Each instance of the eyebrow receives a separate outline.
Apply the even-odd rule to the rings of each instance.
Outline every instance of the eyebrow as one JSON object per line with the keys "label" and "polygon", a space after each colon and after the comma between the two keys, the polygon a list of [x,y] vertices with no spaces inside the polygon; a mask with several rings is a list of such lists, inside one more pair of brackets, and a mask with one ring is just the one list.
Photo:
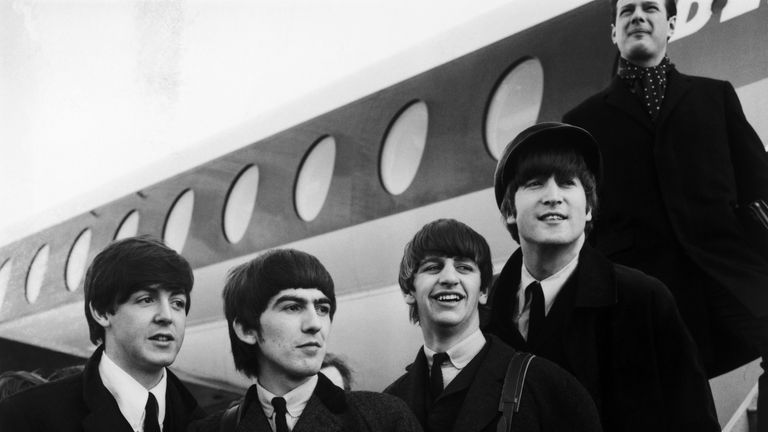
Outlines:
{"label": "eyebrow", "polygon": [[309,300],[303,297],[292,295],[282,295],[276,299],[274,305],[276,306],[283,303],[288,302],[296,302],[302,304],[306,304],[310,303],[317,304],[329,304],[332,302],[326,297],[321,297],[313,300]]}

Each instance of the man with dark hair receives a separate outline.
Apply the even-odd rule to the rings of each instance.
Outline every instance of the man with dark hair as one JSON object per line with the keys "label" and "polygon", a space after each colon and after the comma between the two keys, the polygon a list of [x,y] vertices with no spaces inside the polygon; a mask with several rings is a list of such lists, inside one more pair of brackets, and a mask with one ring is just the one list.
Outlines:
{"label": "man with dark hair", "polygon": [[[760,227],[759,216],[768,217],[768,157],[762,142],[745,117],[738,97],[730,82],[681,74],[668,58],[668,44],[678,20],[673,0],[612,0],[611,36],[620,56],[617,73],[609,87],[587,99],[564,116],[564,121],[584,128],[596,138],[605,162],[605,178],[600,187],[601,216],[589,241],[613,261],[639,269],[661,280],[672,291],[710,377],[717,376],[761,355],[765,372],[768,360],[768,227]],[[768,396],[758,400],[759,430],[768,432]],[[768,375],[764,372],[759,381],[760,393],[768,395]]]}
{"label": "man with dark hair", "polygon": [[0,431],[61,431],[65,432],[88,431],[163,432],[185,431],[189,422],[204,415],[194,398],[167,368],[174,361],[183,341],[193,279],[191,268],[185,259],[159,241],[148,237],[136,237],[113,242],[96,256],[87,271],[84,284],[85,312],[92,342],[99,345],[82,372],[23,392],[0,403]]}
{"label": "man with dark hair", "polygon": [[322,264],[312,255],[292,249],[276,249],[268,252],[231,270],[223,291],[225,312],[236,369],[257,380],[239,404],[221,413],[215,414],[191,426],[190,431],[228,431],[239,430],[273,432],[332,431],[419,431],[418,422],[402,402],[390,396],[369,392],[345,392],[319,373],[326,351],[327,342],[336,306],[333,280]]}
{"label": "man with dark hair", "polygon": [[[506,374],[515,351],[497,338],[481,333],[478,306],[486,302],[492,271],[490,249],[484,238],[465,224],[452,219],[440,219],[425,225],[406,246],[400,267],[399,282],[413,322],[420,325],[425,343],[406,373],[384,391],[402,398],[410,406],[426,431],[495,431],[503,418],[499,410]],[[573,377],[551,362],[542,358],[533,358],[527,369],[518,411],[507,425],[516,431],[600,431],[600,423],[594,404],[586,391]]]}
{"label": "man with dark hair", "polygon": [[613,264],[585,244],[586,231],[597,210],[596,186],[600,180],[601,158],[596,144],[589,133],[580,128],[560,123],[541,123],[524,130],[507,146],[498,163],[495,175],[496,200],[508,229],[521,246],[508,260],[493,287],[489,331],[517,349],[529,351],[553,361],[575,376],[588,390],[596,404],[606,431],[691,430],[719,431],[710,390],[693,343],[665,286],[657,280],[631,268]]}

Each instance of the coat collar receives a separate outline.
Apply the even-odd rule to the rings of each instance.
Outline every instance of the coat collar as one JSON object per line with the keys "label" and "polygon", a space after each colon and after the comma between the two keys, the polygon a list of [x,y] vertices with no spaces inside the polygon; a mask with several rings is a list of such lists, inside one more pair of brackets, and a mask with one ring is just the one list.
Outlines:
{"label": "coat collar", "polygon": [[605,99],[606,103],[624,112],[649,131],[655,131],[658,126],[663,125],[671,113],[691,87],[691,81],[689,76],[684,75],[672,68],[669,73],[669,79],[661,110],[654,124],[647,112],[644,111],[638,97],[630,92],[625,83],[617,76],[614,77],[610,85],[605,91]]}
{"label": "coat collar", "polygon": [[109,392],[103,384],[98,370],[98,366],[104,349],[103,345],[100,345],[85,365],[82,378],[83,380],[83,399],[89,411],[83,420],[83,427],[85,432],[94,432],[106,430],[132,432],[132,429],[127,421],[123,416],[113,396]]}
{"label": "coat collar", "polygon": [[[322,374],[318,374],[318,382],[302,414],[294,427],[293,432],[326,431],[331,432],[342,431],[344,426],[341,416],[348,411],[348,404],[345,391],[335,385]],[[247,392],[244,402],[245,413],[236,430],[240,432],[271,432],[268,420],[259,402],[255,385]]]}

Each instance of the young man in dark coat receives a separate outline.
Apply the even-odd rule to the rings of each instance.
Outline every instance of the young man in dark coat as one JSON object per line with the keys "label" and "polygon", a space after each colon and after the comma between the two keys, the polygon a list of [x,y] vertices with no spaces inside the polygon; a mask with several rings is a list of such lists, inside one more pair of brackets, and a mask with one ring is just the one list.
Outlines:
{"label": "young man in dark coat", "polygon": [[204,415],[195,400],[179,380],[167,368],[175,359],[183,341],[193,279],[191,268],[185,259],[160,242],[148,237],[136,237],[112,243],[95,257],[87,272],[84,285],[85,311],[92,343],[99,345],[82,372],[63,379],[38,386],[13,396],[0,403],[0,431],[19,432],[92,432],[103,431],[126,432],[160,432],[160,424],[164,432],[185,431],[189,422]]}
{"label": "young man in dark coat", "polygon": [[325,268],[314,256],[292,249],[276,249],[235,268],[229,273],[223,293],[225,310],[235,365],[238,370],[257,380],[237,407],[211,416],[190,426],[190,431],[306,432],[313,431],[366,431],[417,432],[421,430],[415,417],[400,400],[384,394],[369,392],[347,392],[335,385],[319,371],[326,353],[326,346],[336,305],[333,280]]}
{"label": "young man in dark coat", "polygon": [[[499,404],[507,370],[515,351],[496,337],[481,333],[478,305],[485,304],[492,275],[492,265],[489,247],[484,238],[463,223],[450,219],[440,219],[424,226],[407,245],[400,267],[399,282],[406,302],[410,307],[411,320],[420,325],[425,342],[405,374],[384,390],[403,399],[416,414],[425,430],[433,432],[465,432],[496,431],[501,417]],[[550,361],[535,356],[527,369],[519,411],[512,416],[511,431],[601,431],[595,406],[588,393],[572,376]]]}
{"label": "young man in dark coat", "polygon": [[[768,232],[749,218],[748,207],[768,198],[768,160],[763,143],[747,121],[734,88],[729,82],[680,74],[669,60],[667,46],[676,24],[676,8],[674,0],[612,0],[612,38],[620,54],[618,73],[608,88],[592,96],[564,116],[564,121],[587,129],[598,142],[604,159],[605,179],[600,188],[601,217],[597,222],[590,242],[615,262],[637,268],[663,281],[674,294],[683,317],[699,349],[710,377],[718,375],[761,355],[765,371],[768,354]],[[760,431],[768,431],[768,396],[759,400]],[[764,372],[759,382],[761,394],[768,394],[768,376]]]}
{"label": "young man in dark coat", "polygon": [[508,145],[499,161],[495,175],[496,200],[509,231],[520,246],[508,260],[494,285],[491,303],[490,331],[517,349],[526,350],[551,360],[570,372],[587,388],[597,405],[605,431],[693,430],[719,431],[710,390],[693,342],[680,317],[671,295],[661,282],[636,270],[613,264],[585,243],[586,233],[597,209],[596,181],[601,171],[599,150],[592,137],[584,129],[560,123],[541,123],[524,130]]}

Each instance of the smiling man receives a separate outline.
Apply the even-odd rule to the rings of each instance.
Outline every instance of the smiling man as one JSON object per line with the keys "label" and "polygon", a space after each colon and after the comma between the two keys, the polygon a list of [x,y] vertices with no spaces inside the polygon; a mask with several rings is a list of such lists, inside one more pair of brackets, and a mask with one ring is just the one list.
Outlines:
{"label": "smiling man", "polygon": [[190,431],[230,431],[239,430],[252,432],[353,431],[421,431],[417,421],[402,402],[390,396],[371,392],[345,392],[320,373],[326,351],[336,304],[333,279],[315,256],[292,249],[276,249],[268,252],[230,271],[223,293],[225,312],[236,369],[256,380],[239,404],[221,413],[215,414],[191,426]]}
{"label": "smiling man", "polygon": [[[661,280],[672,292],[710,378],[721,374],[762,355],[764,372],[768,365],[768,229],[760,226],[757,215],[768,215],[768,160],[763,143],[748,122],[732,85],[725,81],[681,74],[670,61],[668,39],[674,32],[678,19],[674,0],[612,0],[611,5],[611,35],[620,55],[617,72],[609,86],[580,104],[564,116],[564,121],[587,129],[598,141],[605,163],[605,176],[600,188],[601,218],[596,221],[590,242],[613,261],[639,269]],[[768,432],[768,396],[758,399],[759,431]],[[768,373],[759,378],[760,394],[768,394]],[[736,63],[725,67],[738,68]]]}
{"label": "smiling man", "polygon": [[661,282],[636,270],[611,263],[585,243],[586,234],[597,213],[597,184],[601,171],[601,159],[597,145],[589,133],[580,128],[560,123],[541,123],[524,130],[507,146],[498,163],[495,175],[496,200],[508,230],[521,247],[508,259],[493,288],[489,331],[517,349],[526,350],[551,360],[574,375],[588,390],[596,404],[606,431],[688,430],[719,431],[709,387],[692,340],[680,317],[671,294]]}
{"label": "smiling man", "polygon": [[[402,398],[414,412],[426,431],[439,432],[496,431],[502,417],[499,406],[507,370],[515,351],[497,338],[481,333],[478,306],[486,303],[492,270],[490,250],[484,238],[463,223],[450,219],[440,219],[424,226],[406,246],[400,267],[399,282],[413,322],[420,325],[425,344],[405,374],[387,388],[386,392]],[[527,369],[519,409],[508,425],[514,431],[599,431],[600,425],[596,410],[586,390],[571,376],[556,365],[542,358],[534,358]]]}
{"label": "smiling man", "polygon": [[99,345],[81,373],[28,390],[0,403],[0,431],[74,431],[160,432],[185,431],[189,421],[202,417],[203,413],[192,396],[167,368],[174,361],[183,341],[193,279],[191,268],[185,259],[159,241],[148,237],[135,237],[112,243],[95,257],[87,272],[84,284],[85,312],[92,342]]}

